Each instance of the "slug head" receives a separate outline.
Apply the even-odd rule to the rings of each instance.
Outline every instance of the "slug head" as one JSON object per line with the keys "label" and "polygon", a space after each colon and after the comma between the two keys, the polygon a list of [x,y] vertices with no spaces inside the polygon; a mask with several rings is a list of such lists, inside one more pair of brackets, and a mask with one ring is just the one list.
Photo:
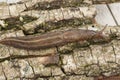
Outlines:
{"label": "slug head", "polygon": [[104,33],[102,32],[106,29],[107,25],[101,30],[102,31],[96,32],[97,33],[93,35],[91,39],[93,43],[94,42],[110,42],[111,40],[109,36],[109,35],[102,34]]}

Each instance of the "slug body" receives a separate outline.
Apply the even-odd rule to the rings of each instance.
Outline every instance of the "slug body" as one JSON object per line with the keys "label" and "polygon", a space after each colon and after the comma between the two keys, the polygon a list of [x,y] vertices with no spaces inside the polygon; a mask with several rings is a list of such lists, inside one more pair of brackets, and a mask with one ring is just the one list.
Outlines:
{"label": "slug body", "polygon": [[51,32],[37,36],[33,36],[17,37],[11,37],[0,40],[0,44],[11,46],[17,48],[31,50],[37,50],[46,48],[50,48],[52,47],[64,45],[64,44],[74,42],[88,40],[95,40],[104,39],[107,37],[99,32],[101,31],[86,30],[78,29],[70,29],[72,30],[63,31],[55,32]]}

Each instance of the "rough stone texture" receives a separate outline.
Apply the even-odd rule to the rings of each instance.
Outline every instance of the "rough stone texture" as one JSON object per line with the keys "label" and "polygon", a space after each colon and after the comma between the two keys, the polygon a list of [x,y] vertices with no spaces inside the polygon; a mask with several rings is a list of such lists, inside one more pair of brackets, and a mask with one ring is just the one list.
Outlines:
{"label": "rough stone texture", "polygon": [[[28,23],[24,25],[23,24],[23,29],[26,31],[36,28],[37,26],[45,22],[51,21],[55,22],[54,21],[56,22],[64,19],[67,20],[73,18],[78,18],[82,19],[87,18],[93,18],[96,13],[95,7],[93,6],[89,6],[91,7],[84,7],[70,8],[61,8],[61,12],[60,9],[56,10],[52,10],[48,12],[46,11],[44,11],[40,13],[39,11],[32,15],[36,15],[33,17],[38,17],[38,19],[29,23]],[[30,16],[31,15],[30,12],[30,10],[27,14],[27,12],[23,13],[24,16],[25,14]],[[55,17],[58,17],[56,16],[61,17],[59,19]],[[57,11],[60,11],[58,14]],[[46,17],[50,16],[49,17],[49,18]],[[62,18],[61,16],[62,13]]]}
{"label": "rough stone texture", "polygon": [[99,4],[108,3],[119,2],[119,0],[93,0],[94,5],[95,4]]}
{"label": "rough stone texture", "polygon": [[[41,80],[46,78],[50,80],[52,79],[52,80],[56,79],[61,80],[65,79],[70,80],[80,79],[81,80],[94,80],[93,77],[103,75],[108,77],[109,76],[117,75],[120,74],[119,63],[119,52],[120,52],[119,48],[120,44],[119,39],[117,39],[117,38],[112,41],[108,43],[104,44],[94,44],[93,46],[91,43],[89,47],[80,47],[74,43],[68,44],[61,47],[58,47],[58,51],[56,53],[55,51],[55,49],[47,49],[40,52],[38,51],[29,51],[23,50],[1,45],[0,52],[1,50],[1,60],[0,58],[1,64],[0,62],[1,66],[0,69],[1,79],[6,79],[4,78],[11,79],[32,79]],[[20,31],[15,31],[17,32],[11,31],[6,32],[0,36],[6,35],[7,37],[14,36],[17,34],[17,38],[19,36],[24,36],[22,32]],[[39,53],[46,53],[49,52],[55,52],[50,59],[50,56],[46,56],[42,57],[38,55],[42,55]],[[114,32],[115,28],[119,29],[119,27],[108,27],[104,32],[110,34],[108,31],[111,29],[111,31],[113,30]],[[100,30],[100,27],[95,27],[96,29]],[[54,54],[58,54],[60,55],[56,55],[54,58]],[[28,57],[24,57],[24,56],[28,55]],[[21,58],[20,56],[24,55]],[[89,76],[90,77],[85,77],[85,76]],[[89,25],[88,28],[90,29]],[[51,61],[53,62],[48,62]],[[12,75],[11,73],[12,71]]]}
{"label": "rough stone texture", "polygon": [[18,1],[18,5],[17,3],[11,4],[2,4],[0,7],[0,12],[3,14],[0,14],[0,19],[3,19],[12,17],[19,16],[21,12],[29,8],[30,7],[31,7],[37,4],[38,3],[50,2],[49,3],[55,0],[30,0],[24,1],[24,0],[20,2],[20,5]]}
{"label": "rough stone texture", "polygon": [[1,63],[0,65],[0,78],[1,80],[5,80],[6,78],[4,74],[3,67]]}
{"label": "rough stone texture", "polygon": [[[61,6],[65,7],[63,6],[68,7],[69,7],[73,5],[73,7],[79,5],[80,7],[80,3],[82,6],[83,3],[87,4],[91,4],[89,3],[88,3],[84,0],[79,0],[81,1],[77,0],[68,0],[70,1],[66,0],[67,1],[61,0],[63,1],[59,0],[26,0],[28,1],[20,0],[22,1],[17,3],[11,4],[6,4],[8,3],[1,4],[0,9],[0,19],[3,19],[13,17],[19,16],[20,14],[26,10],[29,10],[29,8],[33,7],[34,10],[34,7],[39,6],[38,8],[40,9],[38,10],[46,8],[45,9],[49,8],[47,9],[53,8],[54,9],[56,7],[60,8]],[[57,4],[59,5],[56,5]]]}
{"label": "rough stone texture", "polygon": [[[94,80],[94,77],[99,77],[102,75],[106,77],[117,75],[120,75],[120,57],[120,27],[112,27],[108,26],[104,31],[104,34],[107,35],[111,34],[115,34],[118,36],[111,41],[112,42],[98,44],[96,43],[92,44],[86,41],[82,42],[70,43],[63,46],[59,46],[54,48],[47,49],[36,51],[29,51],[15,48],[7,46],[1,45],[0,46],[0,79],[3,80]],[[25,28],[26,24],[27,25],[27,29],[37,27],[33,25],[38,25],[43,22],[43,23],[50,20],[53,22],[57,22],[55,23],[56,25],[59,20],[65,19],[67,22],[67,19],[75,18],[79,18],[79,19],[88,17],[89,18],[93,18],[95,12],[95,8],[90,6],[76,7],[77,8],[70,7],[71,5],[69,7],[51,10],[47,10],[37,11],[36,10],[28,11],[25,9],[31,7],[31,2],[29,1],[24,3],[17,5],[20,8],[17,14],[16,11],[17,8],[14,8],[15,4],[13,4],[9,6],[12,14],[12,16],[20,14],[21,16],[23,13],[28,15],[31,16],[39,18],[38,20],[30,22],[30,24],[28,23],[23,23]],[[22,30],[14,31],[16,30],[10,30],[6,31],[1,31],[0,38],[1,39],[8,37],[14,37],[25,36]],[[84,19],[83,26],[78,25],[74,28],[84,29],[95,30],[99,31],[103,29],[103,26],[96,25],[95,27],[91,26],[95,24],[89,25],[85,25],[84,23],[88,19]],[[2,15],[0,12],[0,18],[3,19],[8,18],[10,17],[8,7],[4,7],[4,10],[1,6],[0,8],[7,14]],[[75,27],[61,27],[61,28],[50,30],[47,32],[64,30],[70,29]],[[44,1],[45,0],[34,0],[33,5],[36,3]],[[22,10],[26,10],[26,12],[20,13]],[[46,2],[49,1],[53,1],[51,0],[46,0]],[[84,1],[89,2],[89,0]],[[76,1],[78,0],[74,0],[72,1]],[[67,1],[69,0],[64,0]],[[32,23],[35,22],[37,23]],[[44,32],[45,33],[48,31]]]}

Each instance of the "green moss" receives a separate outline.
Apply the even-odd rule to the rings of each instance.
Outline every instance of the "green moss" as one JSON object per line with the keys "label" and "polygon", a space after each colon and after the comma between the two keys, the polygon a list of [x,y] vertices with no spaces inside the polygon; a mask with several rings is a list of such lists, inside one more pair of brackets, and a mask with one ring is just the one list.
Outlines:
{"label": "green moss", "polygon": [[62,7],[64,8],[67,7],[75,7],[80,6],[78,7],[83,6],[87,6],[90,4],[85,4],[83,1],[85,0],[55,0],[51,2],[44,2],[40,3],[42,2],[36,4],[28,9],[26,10],[47,10],[58,9]]}
{"label": "green moss", "polygon": [[73,50],[63,49],[65,50],[61,50],[60,53],[63,54],[69,54],[73,53]]}
{"label": "green moss", "polygon": [[[35,29],[36,32],[38,32],[42,30],[43,32],[47,32],[53,30],[61,28],[66,27],[66,28],[71,27],[71,28],[75,28],[82,25],[85,25],[85,24],[92,24],[92,21],[90,19],[78,19],[78,18],[72,18],[72,19],[65,20],[64,18],[63,20],[57,21],[58,22],[48,21],[48,22],[43,23],[38,26],[37,26],[37,28]],[[44,30],[44,31],[43,30]]]}
{"label": "green moss", "polygon": [[7,25],[6,27],[1,27],[1,30],[5,30],[16,29],[18,30],[22,28],[20,27],[26,23],[30,22],[36,19],[36,18],[28,16],[23,16],[23,18],[22,16],[23,20],[22,22],[19,18],[21,17],[14,17],[8,18],[4,20]]}
{"label": "green moss", "polygon": [[116,33],[111,33],[113,34],[109,34],[111,40],[116,39],[118,38],[116,37],[118,37]]}

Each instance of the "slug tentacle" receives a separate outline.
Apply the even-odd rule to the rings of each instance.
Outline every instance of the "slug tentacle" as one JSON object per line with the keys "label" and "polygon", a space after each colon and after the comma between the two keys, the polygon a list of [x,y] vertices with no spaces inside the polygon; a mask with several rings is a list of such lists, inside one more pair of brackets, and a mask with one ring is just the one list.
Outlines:
{"label": "slug tentacle", "polygon": [[100,31],[97,33],[102,34],[105,29],[106,29],[108,25],[106,24],[104,28]]}

